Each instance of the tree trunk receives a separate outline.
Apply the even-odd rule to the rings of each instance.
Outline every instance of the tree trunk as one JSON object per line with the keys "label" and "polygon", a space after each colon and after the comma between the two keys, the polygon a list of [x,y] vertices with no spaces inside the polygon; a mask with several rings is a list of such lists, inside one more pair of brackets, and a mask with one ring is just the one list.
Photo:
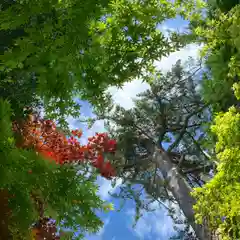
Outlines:
{"label": "tree trunk", "polygon": [[163,152],[157,148],[154,153],[154,157],[153,158],[157,165],[159,169],[162,173],[163,177],[167,184],[167,187],[177,201],[185,216],[194,230],[197,237],[201,240],[207,240],[212,239],[210,231],[204,226],[195,223],[194,213],[193,208],[194,203],[195,205],[195,199],[189,194],[192,190],[186,181],[179,173],[176,165],[172,163],[169,156],[168,156],[167,152]]}

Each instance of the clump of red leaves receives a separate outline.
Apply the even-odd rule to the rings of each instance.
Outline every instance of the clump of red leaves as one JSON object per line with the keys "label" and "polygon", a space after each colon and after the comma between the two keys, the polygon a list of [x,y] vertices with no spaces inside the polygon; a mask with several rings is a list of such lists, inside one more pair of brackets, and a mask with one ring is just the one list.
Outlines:
{"label": "clump of red leaves", "polygon": [[109,161],[104,161],[104,153],[114,153],[116,149],[116,141],[109,138],[106,133],[96,133],[96,135],[88,139],[88,145],[81,145],[77,139],[82,136],[82,132],[79,130],[73,130],[69,139],[61,132],[56,128],[56,125],[53,121],[41,119],[42,118],[36,116],[30,115],[29,119],[22,124],[14,123],[13,128],[14,131],[18,131],[22,137],[19,147],[25,148],[29,147],[33,147],[40,154],[41,154],[50,160],[54,160],[57,164],[74,163],[81,163],[85,161],[89,162],[100,171],[100,173],[104,178],[110,179],[116,175],[115,170]]}

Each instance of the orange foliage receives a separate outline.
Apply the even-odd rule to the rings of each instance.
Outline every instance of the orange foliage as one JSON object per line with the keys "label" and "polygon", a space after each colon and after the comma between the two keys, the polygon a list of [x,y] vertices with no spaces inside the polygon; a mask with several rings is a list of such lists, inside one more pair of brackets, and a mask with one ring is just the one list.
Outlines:
{"label": "orange foliage", "polygon": [[102,176],[109,179],[116,175],[116,173],[109,161],[105,162],[104,160],[103,153],[107,152],[114,153],[116,149],[116,141],[108,138],[107,133],[96,134],[95,136],[88,139],[88,145],[81,145],[76,138],[80,138],[83,133],[79,130],[73,130],[69,139],[67,139],[65,135],[58,130],[54,122],[50,120],[44,120],[30,114],[28,121],[20,126],[16,123],[14,123],[13,128],[16,131],[20,132],[22,139],[21,144],[18,146],[24,148],[33,147],[40,154],[44,156],[47,159],[54,161],[58,164],[71,163],[76,162],[80,163],[84,161],[90,162],[94,167],[98,168]]}
{"label": "orange foliage", "polygon": [[[22,148],[34,148],[37,154],[40,154],[50,161],[54,161],[58,164],[73,163],[81,163],[85,161],[90,162],[93,166],[97,168],[102,176],[108,179],[110,179],[116,175],[115,170],[109,161],[104,161],[104,153],[108,152],[110,153],[114,153],[116,149],[116,141],[108,138],[107,133],[97,133],[94,137],[88,138],[88,145],[81,145],[77,139],[82,136],[82,131],[78,130],[73,130],[69,139],[60,131],[57,129],[56,125],[53,121],[42,119],[34,115],[30,115],[26,121],[18,122],[13,122],[13,130],[21,139],[16,141],[16,146]],[[55,224],[44,217],[44,202],[36,196],[32,194],[32,199],[36,204],[36,208],[39,213],[40,220],[38,222],[32,229],[32,238],[35,240],[56,240],[61,238],[55,234],[57,230]],[[8,213],[3,213],[2,217],[4,214],[6,217],[4,224],[0,227],[1,232],[7,229],[7,221],[9,218]],[[4,192],[0,193],[0,201],[2,201],[2,206],[7,204],[8,200],[7,196],[3,198]],[[29,169],[29,174],[31,174],[33,170]],[[7,209],[4,206],[3,209]],[[0,237],[3,236],[1,233]],[[6,234],[8,234],[7,230]]]}

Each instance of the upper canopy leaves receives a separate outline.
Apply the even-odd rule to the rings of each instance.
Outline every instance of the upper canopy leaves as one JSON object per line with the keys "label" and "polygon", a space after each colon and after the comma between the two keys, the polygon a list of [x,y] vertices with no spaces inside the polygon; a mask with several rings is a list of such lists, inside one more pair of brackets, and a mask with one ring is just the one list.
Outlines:
{"label": "upper canopy leaves", "polygon": [[3,79],[17,82],[21,75],[25,82],[35,80],[32,91],[38,93],[45,101],[46,112],[54,110],[63,114],[73,105],[72,96],[80,94],[81,98],[86,99],[93,103],[97,104],[102,93],[108,85],[120,85],[129,80],[142,74],[143,70],[152,71],[151,63],[155,60],[160,59],[176,49],[179,43],[169,41],[156,27],[165,20],[176,16],[176,11],[171,2],[151,0],[147,1],[129,1],[125,0],[111,1],[104,0],[100,1],[60,1],[53,0],[25,1],[14,1],[9,4],[4,3],[0,18],[1,48],[1,60],[3,64],[1,68]]}

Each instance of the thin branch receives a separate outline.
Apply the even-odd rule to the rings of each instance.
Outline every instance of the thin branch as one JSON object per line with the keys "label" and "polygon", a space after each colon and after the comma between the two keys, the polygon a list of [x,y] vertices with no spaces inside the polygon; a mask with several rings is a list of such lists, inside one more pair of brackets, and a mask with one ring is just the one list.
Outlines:
{"label": "thin branch", "polygon": [[210,160],[209,155],[206,154],[199,144],[194,138],[187,130],[186,133],[186,134],[190,136],[193,141],[193,142],[201,153],[208,159]]}
{"label": "thin branch", "polygon": [[206,182],[200,179],[192,174],[190,174],[190,176],[195,182],[196,183],[201,187],[202,187],[202,186],[200,182],[201,181],[202,181],[204,185]]}
{"label": "thin branch", "polygon": [[194,173],[202,172],[202,170],[210,170],[213,166],[213,164],[207,164],[209,165],[199,166],[194,168],[186,169],[188,170],[183,170],[181,171],[185,174]]}
{"label": "thin branch", "polygon": [[158,165],[156,161],[155,165],[154,176],[153,182],[157,181],[156,180],[157,173]]}
{"label": "thin branch", "polygon": [[141,128],[136,124],[133,122],[133,126],[137,129],[150,140],[151,140],[153,144],[156,144],[155,140],[149,135],[148,134],[148,133]]}
{"label": "thin branch", "polygon": [[177,170],[179,170],[180,169],[182,164],[184,160],[184,155],[181,155],[179,162],[177,166]]}
{"label": "thin branch", "polygon": [[[152,144],[157,145],[157,144],[153,137],[151,136],[144,130],[140,127],[133,121],[132,122],[132,126],[138,130],[150,140],[151,140]],[[119,123],[119,120],[115,118],[108,116],[106,116],[103,118],[114,121],[115,123]],[[159,148],[163,150],[162,146],[159,146]]]}
{"label": "thin branch", "polygon": [[199,109],[193,112],[186,117],[184,126],[182,130],[177,138],[173,144],[171,144],[167,151],[170,152],[177,146],[186,132],[186,129],[188,125],[188,122],[192,116],[193,117],[196,114],[203,111],[203,110],[209,106],[209,104],[207,104],[205,105]]}
{"label": "thin branch", "polygon": [[[179,126],[181,125],[177,126],[174,128],[175,127],[171,128],[167,128],[167,131],[170,132],[178,131],[182,129],[182,128],[186,126]],[[196,124],[189,125],[185,128],[187,129],[190,128],[202,126],[201,125],[200,123],[196,123]]]}
{"label": "thin branch", "polygon": [[159,199],[159,198],[154,197],[155,202],[156,201],[161,205],[167,210],[170,212],[171,212],[171,209],[164,203],[160,200]]}

